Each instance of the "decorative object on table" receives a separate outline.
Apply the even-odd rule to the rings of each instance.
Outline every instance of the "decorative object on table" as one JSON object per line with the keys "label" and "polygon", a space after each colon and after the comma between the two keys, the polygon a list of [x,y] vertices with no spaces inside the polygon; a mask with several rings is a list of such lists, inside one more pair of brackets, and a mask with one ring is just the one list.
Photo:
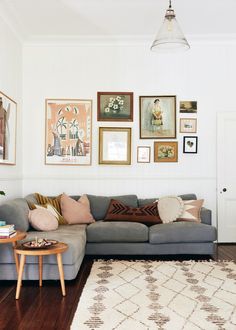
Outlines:
{"label": "decorative object on table", "polygon": [[137,149],[137,162],[140,163],[150,163],[150,159],[151,147],[147,146],[138,146]]}
{"label": "decorative object on table", "polygon": [[1,225],[0,228],[0,238],[3,239],[10,238],[16,235],[16,232],[14,226],[15,228],[14,224],[8,224],[6,225]]}
{"label": "decorative object on table", "polygon": [[97,103],[98,107],[97,114],[97,121],[133,121],[133,92],[97,92]]}
{"label": "decorative object on table", "polygon": [[166,261],[144,260],[100,260],[94,262],[81,296],[71,326],[70,330],[85,329],[100,329],[100,324],[102,329],[174,329],[235,329],[236,312],[235,307],[235,288],[236,264],[231,261]]}
{"label": "decorative object on table", "polygon": [[66,99],[46,99],[46,136],[45,159],[45,163],[48,165],[91,165],[92,131],[92,100]]}
{"label": "decorative object on table", "polygon": [[0,226],[5,226],[6,225],[6,221],[2,220],[0,220]]}
{"label": "decorative object on table", "polygon": [[198,137],[196,136],[184,136],[183,139],[183,153],[189,153],[193,154],[198,152]]}
{"label": "decorative object on table", "polygon": [[188,113],[193,114],[197,113],[197,101],[180,101],[180,113]]}
{"label": "decorative object on table", "polygon": [[175,13],[172,7],[172,5],[171,0],[169,0],[169,7],[166,11],[165,17],[161,27],[160,28],[151,47],[152,52],[153,51],[160,52],[167,52],[176,51],[187,50],[191,47],[190,46],[183,33],[175,17]]}
{"label": "decorative object on table", "polygon": [[140,118],[140,139],[168,139],[176,137],[176,96],[139,96]]}
{"label": "decorative object on table", "polygon": [[131,165],[131,128],[121,127],[99,127],[99,164],[122,165]]}
{"label": "decorative object on table", "polygon": [[181,118],[180,121],[180,133],[196,133],[197,131],[197,119],[195,118]]}
{"label": "decorative object on table", "polygon": [[15,165],[16,161],[16,136],[17,114],[17,103],[5,94],[0,91],[0,124],[1,122],[0,129],[0,164],[5,165]]}
{"label": "decorative object on table", "polygon": [[173,142],[170,141],[166,142],[154,142],[154,162],[178,162],[178,142]]}
{"label": "decorative object on table", "polygon": [[33,240],[26,242],[22,243],[22,246],[29,249],[44,249],[49,247],[58,243],[58,241],[56,240],[41,238],[35,237],[35,240]]}

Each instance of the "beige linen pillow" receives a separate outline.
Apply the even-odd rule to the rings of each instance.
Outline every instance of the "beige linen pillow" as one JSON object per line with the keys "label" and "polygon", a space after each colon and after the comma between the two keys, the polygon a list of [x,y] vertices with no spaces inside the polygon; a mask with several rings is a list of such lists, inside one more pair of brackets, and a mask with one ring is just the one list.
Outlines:
{"label": "beige linen pillow", "polygon": [[183,212],[184,204],[183,200],[179,197],[177,196],[167,196],[159,199],[157,204],[159,215],[163,223],[167,223],[175,221],[178,217],[180,217]]}
{"label": "beige linen pillow", "polygon": [[31,207],[29,208],[34,209],[46,209],[53,214],[56,218],[59,224],[59,225],[63,225],[67,224],[66,220],[64,218],[51,203],[50,205],[49,203],[40,205],[34,204],[31,203]]}
{"label": "beige linen pillow", "polygon": [[51,212],[44,208],[40,209],[38,209],[30,210],[28,215],[29,221],[33,228],[39,231],[52,231],[57,229],[58,227],[58,222],[56,218]]}
{"label": "beige linen pillow", "polygon": [[87,224],[95,222],[95,221],[90,211],[90,204],[87,195],[82,195],[78,201],[76,201],[64,193],[63,193],[60,200],[61,206],[62,215],[66,221],[70,224]]}
{"label": "beige linen pillow", "polygon": [[177,221],[182,221],[197,222],[201,222],[200,213],[202,205],[203,205],[204,199],[200,199],[202,200],[189,200],[183,201],[184,203],[184,208],[182,214],[178,217]]}

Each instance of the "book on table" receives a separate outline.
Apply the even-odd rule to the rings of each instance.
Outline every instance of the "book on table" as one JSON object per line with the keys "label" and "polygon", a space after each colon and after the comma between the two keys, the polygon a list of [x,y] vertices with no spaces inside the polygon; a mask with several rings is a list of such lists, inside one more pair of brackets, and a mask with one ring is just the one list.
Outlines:
{"label": "book on table", "polygon": [[12,232],[7,234],[8,233],[1,233],[0,231],[0,239],[12,238],[13,237],[16,235],[16,231],[15,230],[13,231]]}
{"label": "book on table", "polygon": [[0,226],[0,236],[9,235],[15,231],[14,226],[15,225],[6,225],[4,226]]}

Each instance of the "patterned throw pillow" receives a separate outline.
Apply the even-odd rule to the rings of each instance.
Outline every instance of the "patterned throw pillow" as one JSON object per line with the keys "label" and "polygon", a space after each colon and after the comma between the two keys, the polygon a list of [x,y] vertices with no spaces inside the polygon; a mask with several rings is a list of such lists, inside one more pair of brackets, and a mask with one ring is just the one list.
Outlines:
{"label": "patterned throw pillow", "polygon": [[161,220],[159,216],[157,207],[157,203],[151,203],[141,207],[137,208],[135,208],[125,205],[121,202],[117,200],[111,199],[109,207],[106,215],[104,221],[126,221],[144,223],[142,224],[151,225],[161,223]]}
{"label": "patterned throw pillow", "polygon": [[57,210],[54,206],[48,203],[39,205],[29,202],[28,201],[28,205],[30,209],[30,210],[39,209],[47,209],[52,215],[56,217],[57,220],[59,225],[63,225],[68,224],[66,220],[64,218]]}
{"label": "patterned throw pillow", "polygon": [[167,197],[163,197],[158,200],[158,211],[161,219],[163,223],[169,223],[174,221],[183,213],[184,207],[184,203],[182,199],[180,197],[176,196],[165,196]]}
{"label": "patterned throw pillow", "polygon": [[200,213],[202,205],[203,205],[204,199],[200,199],[202,200],[185,200],[184,203],[184,208],[183,212],[179,218],[175,221],[182,221],[197,222],[201,222]]}
{"label": "patterned throw pillow", "polygon": [[60,203],[61,195],[57,196],[56,198],[52,198],[45,196],[42,195],[38,193],[35,193],[35,197],[37,201],[37,202],[39,205],[43,205],[48,203],[51,204],[61,215],[61,210]]}

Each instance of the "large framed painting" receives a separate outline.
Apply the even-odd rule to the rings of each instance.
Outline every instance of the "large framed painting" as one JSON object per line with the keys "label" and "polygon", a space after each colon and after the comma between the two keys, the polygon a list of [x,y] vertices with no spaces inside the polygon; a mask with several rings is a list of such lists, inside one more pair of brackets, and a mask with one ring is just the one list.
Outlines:
{"label": "large framed painting", "polygon": [[0,91],[0,164],[5,165],[16,165],[16,137],[17,115],[17,103],[12,99],[6,95]]}
{"label": "large framed painting", "polygon": [[139,100],[140,114],[140,139],[167,139],[176,138],[176,96],[140,96]]}
{"label": "large framed painting", "polygon": [[46,99],[46,138],[45,163],[49,165],[91,165],[91,157],[92,139],[91,135],[92,129],[92,100],[68,99]]}
{"label": "large framed painting", "polygon": [[118,165],[131,165],[131,128],[119,127],[99,127],[99,164]]}
{"label": "large framed painting", "polygon": [[129,121],[127,122],[133,121],[133,92],[97,92],[97,103],[98,107],[97,118],[98,121],[124,121],[122,122]]}

